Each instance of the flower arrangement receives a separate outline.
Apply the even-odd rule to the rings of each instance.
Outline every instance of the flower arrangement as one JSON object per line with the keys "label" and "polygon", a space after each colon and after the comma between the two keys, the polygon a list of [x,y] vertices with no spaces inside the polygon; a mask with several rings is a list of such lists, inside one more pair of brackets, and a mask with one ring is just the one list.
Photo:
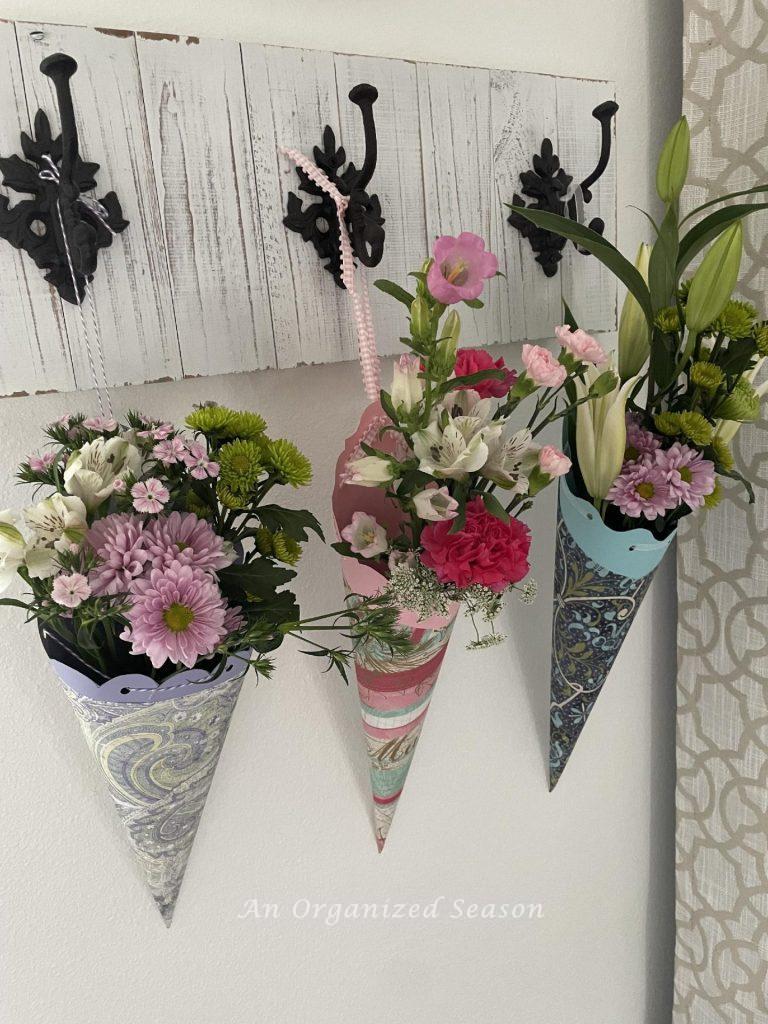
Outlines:
{"label": "flower arrangement", "polygon": [[269,656],[287,635],[302,636],[316,654],[326,654],[342,672],[350,651],[326,647],[307,637],[313,630],[335,626],[354,647],[371,636],[396,646],[404,642],[394,627],[395,615],[384,597],[302,623],[295,596],[288,588],[310,530],[322,538],[320,526],[313,514],[266,501],[275,487],[299,488],[311,482],[311,464],[290,440],[269,438],[264,420],[257,414],[204,404],[187,417],[185,429],[132,412],[124,425],[104,416],[65,415],[46,429],[48,444],[44,452],[30,456],[19,468],[19,480],[52,492],[24,510],[0,512],[0,585],[4,588],[18,575],[32,592],[27,600],[4,598],[0,603],[19,606],[54,635],[95,679],[105,680],[123,671],[140,672],[159,682],[181,667],[204,666],[214,677],[231,657],[249,663],[266,676],[273,670]]}
{"label": "flower arrangement", "polygon": [[[400,607],[417,613],[420,619],[445,612],[453,602],[461,602],[475,623],[478,616],[491,627],[484,637],[477,628],[471,648],[484,647],[504,640],[494,627],[504,594],[516,589],[524,601],[532,600],[536,585],[528,579],[530,531],[522,518],[539,492],[571,468],[570,458],[552,445],[539,446],[535,440],[544,428],[576,409],[612,392],[618,381],[599,342],[583,331],[560,326],[555,332],[561,348],[558,357],[540,345],[523,345],[521,373],[481,348],[459,348],[460,319],[455,307],[460,302],[477,309],[485,281],[498,273],[497,259],[478,236],[465,232],[456,237],[444,236],[435,241],[433,253],[414,274],[415,295],[391,281],[377,281],[376,286],[408,307],[409,334],[400,339],[408,351],[395,364],[391,391],[381,391],[380,402],[386,420],[371,439],[362,442],[346,470],[346,483],[384,491],[391,514],[386,525],[368,511],[354,511],[335,547],[342,555],[362,560],[388,578],[388,592]],[[512,432],[509,420],[527,398],[533,407],[526,426]]]}

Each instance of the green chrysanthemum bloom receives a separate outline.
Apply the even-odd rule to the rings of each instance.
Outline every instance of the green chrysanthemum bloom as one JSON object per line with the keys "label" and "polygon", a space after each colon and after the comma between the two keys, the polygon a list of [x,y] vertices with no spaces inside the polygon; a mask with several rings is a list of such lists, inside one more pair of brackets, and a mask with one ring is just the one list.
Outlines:
{"label": "green chrysanthemum bloom", "polygon": [[654,416],[654,423],[658,431],[667,436],[674,436],[681,433],[680,414],[669,411],[665,411]]}
{"label": "green chrysanthemum bloom", "polygon": [[255,532],[255,545],[260,554],[264,556],[270,556],[274,554],[273,537],[272,532],[265,527],[258,527]]}
{"label": "green chrysanthemum bloom", "polygon": [[231,489],[231,488],[219,481],[216,490],[217,496],[222,505],[232,510],[240,509],[244,507],[247,500],[247,496]]}
{"label": "green chrysanthemum bloom", "polygon": [[246,495],[251,492],[263,471],[261,446],[256,441],[236,440],[225,444],[217,451],[216,458],[220,465],[219,479],[223,486],[241,495]]}
{"label": "green chrysanthemum bloom", "polygon": [[757,316],[757,311],[751,303],[733,299],[728,301],[725,307],[711,325],[711,332],[717,334],[721,333],[730,338],[746,338],[752,334]]}
{"label": "green chrysanthemum bloom", "polygon": [[312,478],[312,470],[311,463],[298,449],[293,443],[285,439],[267,440],[262,449],[262,457],[265,463],[274,471],[281,481],[294,487],[303,486],[309,484]]}
{"label": "green chrysanthemum bloom", "polygon": [[692,278],[690,278],[681,282],[677,292],[677,296],[681,303],[686,304],[687,300]]}
{"label": "green chrysanthemum bloom", "polygon": [[734,465],[734,460],[728,443],[721,437],[715,434],[710,444],[716,464],[726,472],[730,471]]}
{"label": "green chrysanthemum bloom", "polygon": [[755,341],[757,350],[760,356],[767,357],[768,355],[768,324],[756,328],[755,333]]}
{"label": "green chrysanthemum bloom", "polygon": [[698,361],[691,366],[690,375],[692,382],[697,386],[706,391],[713,392],[722,384],[724,377],[723,371],[715,364],[702,361]]}
{"label": "green chrysanthemum bloom", "polygon": [[658,311],[654,319],[655,326],[662,332],[668,334],[680,331],[680,320],[678,311],[676,307],[669,306]]}
{"label": "green chrysanthemum bloom", "polygon": [[206,434],[215,434],[224,432],[235,413],[230,409],[218,405],[213,404],[200,406],[187,416],[186,423],[190,429]]}
{"label": "green chrysanthemum bloom", "polygon": [[231,414],[220,435],[225,438],[236,438],[246,440],[256,440],[262,436],[266,428],[266,421],[258,414],[246,411],[231,411]]}
{"label": "green chrysanthemum bloom", "polygon": [[701,413],[695,412],[687,411],[679,414],[680,432],[696,446],[703,447],[710,443],[713,435],[713,427]]}
{"label": "green chrysanthemum bloom", "polygon": [[712,509],[718,506],[724,497],[724,492],[718,479],[716,479],[713,491],[708,495],[704,495],[704,507],[707,509]]}
{"label": "green chrysanthemum bloom", "polygon": [[760,397],[748,380],[740,377],[736,382],[733,391],[720,402],[716,409],[717,416],[727,420],[742,422],[750,422],[756,420],[759,414]]}
{"label": "green chrysanthemum bloom", "polygon": [[273,535],[272,541],[274,550],[274,557],[280,561],[290,565],[295,565],[300,559],[302,552],[300,543],[281,532],[279,532]]}

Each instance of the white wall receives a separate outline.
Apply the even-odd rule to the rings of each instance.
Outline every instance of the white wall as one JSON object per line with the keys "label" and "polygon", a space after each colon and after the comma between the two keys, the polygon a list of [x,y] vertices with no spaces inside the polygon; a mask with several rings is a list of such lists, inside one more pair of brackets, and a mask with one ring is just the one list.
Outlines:
{"label": "white wall", "polygon": [[[367,767],[354,692],[289,646],[279,654],[276,680],[245,687],[216,777],[171,929],[167,932],[136,875],[101,783],[34,636],[11,609],[3,609],[0,662],[5,697],[0,732],[4,763],[0,879],[6,937],[0,1017],[20,1024],[145,1021],[149,1024],[355,1023],[371,1019],[456,1024],[668,1024],[673,933],[674,581],[672,557],[662,567],[570,766],[554,795],[546,792],[546,750],[553,511],[551,494],[536,522],[535,569],[542,591],[534,608],[509,608],[510,644],[494,651],[468,654],[464,623],[455,634],[386,851],[378,856],[369,823]],[[642,218],[627,205],[651,205],[652,154],[680,106],[678,5],[665,0],[569,0],[369,2],[241,2],[6,0],[0,16],[178,32],[609,79],[617,83],[620,245],[633,251],[643,232]],[[119,412],[131,406],[179,419],[193,402],[208,398],[255,409],[307,450],[317,470],[308,498],[328,526],[332,466],[341,442],[354,426],[363,401],[355,364],[128,388],[113,394]],[[9,471],[37,443],[39,426],[72,407],[96,408],[93,395],[48,395],[0,402],[3,473],[0,506],[22,502]],[[301,897],[320,902],[429,901],[442,894],[444,914],[435,921],[342,922],[334,926],[291,919],[291,905]],[[315,544],[303,567],[301,594],[307,612],[338,602],[341,590],[334,553]],[[531,922],[450,920],[445,906],[453,900],[541,903],[544,917]],[[246,900],[256,897],[282,906],[279,920],[238,920]]]}

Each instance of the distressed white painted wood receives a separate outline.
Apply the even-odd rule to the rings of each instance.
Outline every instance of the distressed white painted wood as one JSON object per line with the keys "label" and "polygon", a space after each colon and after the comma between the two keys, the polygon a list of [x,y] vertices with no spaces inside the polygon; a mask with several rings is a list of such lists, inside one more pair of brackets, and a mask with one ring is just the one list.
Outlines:
{"label": "distressed white painted wood", "polygon": [[[75,383],[66,330],[58,293],[44,282],[43,275],[26,255],[2,241],[0,245],[0,396],[44,390],[65,390],[73,388]],[[14,27],[11,22],[0,22],[0,105],[0,154],[7,156],[20,152],[20,131],[31,132]],[[0,187],[0,193],[9,197],[12,204],[29,197]]]}
{"label": "distressed white painted wood", "polygon": [[185,377],[250,370],[276,365],[268,295],[240,48],[236,42],[141,34],[136,35],[150,142],[158,188]]}
{"label": "distressed white painted wood", "polygon": [[[440,235],[471,231],[489,241],[493,224],[504,213],[496,207],[493,175],[490,100],[490,71],[482,69],[419,63],[417,67],[427,228],[430,241]],[[477,311],[461,306],[460,313],[464,326],[462,337],[466,344],[491,344],[509,335],[502,325],[500,294],[495,280],[484,291],[485,308]]]}
{"label": "distressed white painted wood", "polygon": [[[73,27],[18,23],[17,36],[30,112],[42,108],[49,114],[54,132],[59,130],[53,83],[38,71],[42,58],[59,51],[75,55],[80,67],[71,82],[82,155],[99,163],[96,196],[115,190],[130,228],[114,238],[111,247],[100,251],[96,276],[90,287],[104,353],[107,382],[114,385],[141,380],[165,379],[180,376],[181,363],[168,281],[151,160],[146,135],[134,34]],[[86,337],[94,348],[96,341],[89,309],[85,309],[85,327],[76,306],[63,303],[78,388],[90,388],[94,383],[86,348]]]}
{"label": "distressed white painted wood", "polygon": [[[511,203],[513,195],[521,192],[520,173],[530,168],[534,154],[539,152],[543,138],[550,137],[557,151],[556,80],[549,76],[511,72],[492,72],[492,106],[495,147],[494,156],[494,170],[499,200],[505,204]],[[503,249],[507,265],[507,284],[510,306],[506,319],[510,326],[510,339],[541,340],[552,338],[554,325],[562,322],[561,289],[559,274],[552,278],[546,277],[528,241],[506,221],[510,209],[504,204],[500,222],[503,226]],[[512,304],[515,299],[522,308],[522,317]]]}
{"label": "distressed white painted wood", "polygon": [[[367,271],[370,286],[377,278],[385,278],[406,284],[406,273],[417,269],[429,251],[426,223],[416,69],[413,63],[399,60],[343,55],[336,55],[335,63],[342,138],[348,156],[360,167],[364,152],[362,121],[358,108],[349,102],[348,93],[353,86],[362,82],[374,84],[380,93],[374,108],[377,132],[378,156],[377,168],[370,189],[379,196],[385,220],[386,242],[381,264]],[[397,338],[406,332],[406,308],[371,286],[371,305],[377,333],[377,345],[381,355],[400,353],[405,350]]]}
{"label": "distressed white painted wood", "polygon": [[356,357],[356,343],[349,297],[335,283],[318,258],[312,246],[282,224],[289,192],[297,189],[299,182],[294,165],[277,151],[281,147],[296,149],[311,157],[313,147],[320,144],[324,125],[330,124],[339,139],[338,105],[333,55],[329,53],[244,44],[242,50],[260,206],[270,298],[279,367],[286,367],[304,363],[323,363]]}
{"label": "distressed white painted wood", "polygon": [[[599,104],[615,97],[613,85],[603,81],[556,79],[559,156],[566,170],[578,183],[594,170],[600,150],[600,124],[590,113]],[[563,296],[571,308],[578,322],[594,332],[616,330],[616,301],[617,289],[615,277],[595,258],[578,253],[572,244],[568,242],[561,265],[561,283]],[[593,199],[584,208],[584,221],[587,225],[594,217],[601,217],[605,223],[604,237],[616,244],[616,211],[615,156],[614,152],[606,171],[593,188]]]}

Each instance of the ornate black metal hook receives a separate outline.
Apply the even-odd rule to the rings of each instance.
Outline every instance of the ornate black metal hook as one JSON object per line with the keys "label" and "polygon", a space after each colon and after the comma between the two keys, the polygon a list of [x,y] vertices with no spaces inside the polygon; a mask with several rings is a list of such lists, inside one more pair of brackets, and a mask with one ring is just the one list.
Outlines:
{"label": "ornate black metal hook", "polygon": [[[575,221],[579,220],[579,204],[577,197],[579,193],[585,205],[592,200],[591,188],[606,169],[611,154],[611,120],[619,109],[615,101],[605,101],[591,112],[601,125],[601,146],[598,161],[593,171],[571,193],[570,188],[573,178],[563,170],[549,138],[543,140],[541,153],[533,156],[533,169],[520,174],[523,195],[535,201],[528,204],[518,193],[513,196],[512,205],[548,211],[566,216]],[[547,277],[556,275],[566,241],[564,237],[535,226],[513,210],[506,219],[528,239]],[[602,235],[605,225],[601,218],[593,218],[587,226]],[[589,254],[577,246],[578,251],[585,255]]]}
{"label": "ornate black metal hook", "polygon": [[[379,94],[374,86],[362,83],[356,86],[349,92],[349,100],[360,108],[366,145],[362,167],[358,170],[353,162],[349,162],[345,170],[340,170],[347,160],[345,148],[336,146],[335,133],[327,124],[323,134],[323,148],[313,147],[315,163],[343,195],[349,196],[345,219],[354,255],[365,266],[374,267],[382,260],[385,235],[378,196],[366,191],[375,170],[377,159],[377,141],[373,106]],[[339,287],[343,287],[339,246],[339,229],[336,207],[331,197],[312,181],[301,168],[297,168],[301,191],[320,200],[304,208],[301,198],[292,192],[288,195],[287,212],[283,222],[289,229],[299,233],[304,240],[310,242]]]}
{"label": "ornate black metal hook", "polygon": [[46,271],[45,280],[54,286],[64,300],[74,304],[82,300],[87,282],[91,280],[96,270],[98,249],[110,246],[114,234],[128,227],[115,192],[109,192],[100,201],[84,194],[96,188],[95,174],[100,165],[81,160],[70,83],[78,65],[72,57],[58,53],[44,58],[39,69],[54,82],[62,134],[53,139],[47,114],[38,109],[34,123],[34,139],[22,132],[21,145],[26,161],[17,155],[0,159],[3,184],[20,193],[31,194],[34,198],[21,200],[11,207],[7,198],[0,195],[0,237],[28,253],[38,267]]}

